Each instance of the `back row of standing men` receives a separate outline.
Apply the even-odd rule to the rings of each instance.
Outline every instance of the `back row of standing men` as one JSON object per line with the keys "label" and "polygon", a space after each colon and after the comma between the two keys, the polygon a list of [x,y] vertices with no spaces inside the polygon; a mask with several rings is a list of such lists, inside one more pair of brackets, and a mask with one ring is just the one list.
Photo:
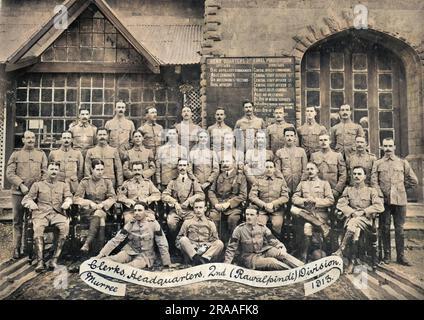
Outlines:
{"label": "back row of standing men", "polygon": [[[225,109],[219,108],[215,112],[216,123],[205,130],[192,122],[192,110],[186,106],[182,110],[182,122],[167,130],[157,123],[157,111],[153,106],[147,109],[145,123],[136,131],[133,122],[125,117],[126,104],[121,101],[116,104],[115,116],[101,128],[90,125],[90,110],[80,109],[78,121],[62,134],[62,147],[49,153],[49,161],[60,163],[59,180],[69,183],[76,203],[83,204],[83,199],[88,197],[95,201],[98,186],[90,180],[99,158],[104,164],[103,177],[111,181],[114,190],[118,190],[118,200],[125,204],[129,213],[137,201],[150,202],[162,200],[173,208],[167,218],[170,232],[175,236],[182,221],[192,217],[191,210],[196,199],[205,199],[205,193],[212,207],[209,216],[220,230],[222,217],[227,216],[228,230],[224,237],[228,240],[239,222],[241,214],[241,204],[248,199],[258,209],[261,222],[265,223],[270,219],[274,233],[280,237],[284,214],[279,208],[291,198],[292,203],[303,208],[312,202],[319,209],[319,199],[332,198],[330,206],[341,196],[356,167],[362,167],[366,177],[366,183],[375,187],[384,200],[384,212],[380,217],[385,263],[390,261],[390,217],[394,216],[398,262],[408,264],[403,253],[403,228],[406,212],[406,188],[417,185],[417,179],[407,161],[394,156],[395,145],[393,139],[384,139],[383,144],[384,156],[380,159],[367,152],[363,128],[351,120],[350,105],[341,105],[339,113],[341,121],[329,130],[315,121],[316,111],[314,107],[306,107],[306,122],[296,130],[292,124],[284,121],[284,108],[276,108],[274,114],[275,122],[266,128],[264,120],[255,116],[253,103],[247,101],[243,103],[245,115],[237,121],[233,131],[225,122]],[[47,166],[47,159],[44,152],[34,149],[35,135],[28,131],[23,136],[24,148],[13,153],[7,164],[7,177],[13,186],[12,194],[14,217],[14,236],[15,256],[19,256],[22,231],[23,208],[22,201],[34,182],[40,180]],[[315,174],[309,174],[308,161],[319,171],[319,183]],[[320,180],[327,181],[331,191],[329,196],[327,185]],[[305,226],[305,236],[310,234]],[[303,179],[312,183],[300,183]],[[103,218],[99,216],[100,226]]]}

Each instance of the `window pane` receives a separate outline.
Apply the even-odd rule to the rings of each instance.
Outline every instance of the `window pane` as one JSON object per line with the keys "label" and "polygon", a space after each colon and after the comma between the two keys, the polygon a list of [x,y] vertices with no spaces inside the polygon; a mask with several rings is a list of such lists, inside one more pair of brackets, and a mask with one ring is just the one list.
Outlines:
{"label": "window pane", "polygon": [[121,99],[126,102],[130,101],[129,100],[129,90],[127,89],[120,89],[118,92],[118,100]]}
{"label": "window pane", "polygon": [[104,92],[105,102],[113,102],[114,100],[115,94],[114,90],[109,89],[105,89]]}
{"label": "window pane", "polygon": [[103,91],[100,89],[93,89],[92,92],[92,101],[95,102],[103,102]]}
{"label": "window pane", "polygon": [[77,110],[76,104],[66,104],[66,116],[70,117],[75,116],[76,116],[77,113],[76,108]]}
{"label": "window pane", "polygon": [[27,101],[27,89],[17,89],[17,101]]}
{"label": "window pane", "polygon": [[[362,124],[364,123],[368,124],[368,111],[366,110],[355,110],[354,113],[354,122],[357,123],[361,124],[363,126]],[[366,126],[367,128],[367,125]]]}
{"label": "window pane", "polygon": [[29,101],[31,101],[38,102],[39,100],[39,94],[40,90],[38,89],[30,89],[29,92]]}
{"label": "window pane", "polygon": [[155,101],[165,101],[166,99],[166,90],[164,89],[159,89],[155,91]]}
{"label": "window pane", "polygon": [[105,104],[104,107],[104,115],[113,115],[114,107],[114,105],[112,104]]}
{"label": "window pane", "polygon": [[392,93],[380,93],[379,96],[379,108],[382,109],[392,109]]}
{"label": "window pane", "polygon": [[354,109],[367,109],[367,93],[365,92],[355,92],[354,95]]}
{"label": "window pane", "polygon": [[354,74],[354,89],[365,90],[367,89],[367,75],[362,73],[360,74]]}
{"label": "window pane", "polygon": [[93,104],[92,107],[92,115],[102,115],[103,113],[103,105],[101,104]]}
{"label": "window pane", "polygon": [[319,72],[307,72],[306,75],[306,84],[307,88],[319,88],[319,84],[320,76]]}
{"label": "window pane", "polygon": [[76,89],[67,89],[66,94],[66,101],[76,101],[77,91]]}
{"label": "window pane", "polygon": [[344,87],[344,74],[342,73],[331,73],[331,88],[334,89],[343,89]]}
{"label": "window pane", "polygon": [[379,55],[377,59],[378,63],[378,70],[388,70],[386,71],[392,70],[391,62],[391,58],[389,56],[385,55]]}
{"label": "window pane", "polygon": [[353,62],[352,60],[353,66],[353,70],[366,70],[367,68],[367,58],[366,54],[353,54],[353,58],[352,56]]}
{"label": "window pane", "polygon": [[53,120],[53,132],[63,132],[64,130],[64,120]]}
{"label": "window pane", "polygon": [[90,102],[91,100],[91,90],[89,89],[81,89],[81,101],[84,102]]}
{"label": "window pane", "polygon": [[40,103],[29,103],[29,111],[28,115],[31,116],[39,116],[40,109],[39,104]]}
{"label": "window pane", "polygon": [[52,114],[52,104],[41,104],[41,116],[50,117]]}
{"label": "window pane", "polygon": [[379,89],[388,90],[392,89],[392,75],[390,74],[379,74]]}
{"label": "window pane", "polygon": [[392,112],[379,112],[379,120],[380,128],[393,128],[393,116]]}
{"label": "window pane", "polygon": [[[168,114],[172,115],[176,115],[178,113],[177,106],[176,104],[172,103],[170,105],[169,103],[167,108],[168,110]],[[319,105],[319,92],[311,91],[309,91],[308,94],[311,93],[318,93],[318,98],[317,96],[318,102],[316,105]],[[316,100],[316,97],[315,98]]]}
{"label": "window pane", "polygon": [[52,89],[42,89],[42,97],[41,101],[46,102],[51,102],[52,100]]}
{"label": "window pane", "polygon": [[16,116],[27,116],[27,103],[16,103]]}
{"label": "window pane", "polygon": [[65,106],[62,104],[54,104],[53,115],[54,116],[64,116],[65,114]]}
{"label": "window pane", "polygon": [[143,93],[143,101],[145,102],[149,102],[153,101],[153,90],[149,89],[145,89]]}
{"label": "window pane", "polygon": [[330,53],[330,70],[343,70],[344,68],[344,54],[342,53]]}
{"label": "window pane", "polygon": [[337,92],[333,91],[332,93],[331,91],[331,108],[337,109],[338,110],[340,106],[344,104],[344,92]]}
{"label": "window pane", "polygon": [[64,97],[65,93],[64,89],[55,89],[54,92],[54,101],[59,102],[60,102],[64,101]]}
{"label": "window pane", "polygon": [[[320,104],[320,92],[318,91],[308,91],[306,92],[307,98],[307,106],[319,106]],[[172,113],[175,114],[177,113]]]}
{"label": "window pane", "polygon": [[307,69],[319,69],[320,67],[320,53],[318,52],[311,52],[307,54],[306,61],[306,65]]}

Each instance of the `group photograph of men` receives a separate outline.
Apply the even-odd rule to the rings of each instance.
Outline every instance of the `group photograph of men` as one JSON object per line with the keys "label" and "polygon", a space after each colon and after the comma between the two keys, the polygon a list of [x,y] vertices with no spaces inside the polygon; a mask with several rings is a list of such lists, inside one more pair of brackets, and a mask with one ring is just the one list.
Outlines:
{"label": "group photograph of men", "polygon": [[[407,202],[407,190],[411,190],[419,183],[407,160],[395,156],[396,145],[392,137],[381,141],[381,156],[369,153],[365,129],[351,119],[351,107],[345,103],[339,107],[339,122],[328,130],[316,120],[318,107],[305,107],[305,123],[299,127],[285,121],[285,109],[279,106],[274,111],[274,123],[267,125],[265,120],[255,115],[255,105],[250,101],[243,101],[244,116],[236,122],[233,128],[226,124],[226,106],[217,108],[215,114],[216,123],[205,129],[194,123],[190,107],[181,107],[182,121],[169,128],[163,128],[157,121],[158,114],[154,104],[147,108],[143,124],[137,130],[132,121],[126,117],[126,102],[120,101],[115,104],[115,115],[100,129],[90,123],[90,110],[80,107],[77,120],[61,135],[61,147],[47,154],[38,149],[34,132],[26,131],[23,136],[23,148],[13,152],[7,162],[6,178],[12,185],[13,227],[13,258],[18,259],[27,254],[28,243],[32,248],[37,272],[56,269],[65,251],[72,247],[65,243],[80,241],[75,252],[86,259],[94,256],[142,269],[161,264],[165,269],[179,263],[187,267],[214,262],[232,263],[254,270],[282,270],[294,268],[327,256],[335,255],[345,258],[345,273],[353,273],[354,267],[366,262],[370,266],[394,263],[410,266],[405,254],[404,226]],[[55,228],[52,253],[47,260],[45,233],[51,226]],[[392,260],[390,231],[392,218],[394,223],[396,258]],[[87,220],[86,233],[75,227]]]}

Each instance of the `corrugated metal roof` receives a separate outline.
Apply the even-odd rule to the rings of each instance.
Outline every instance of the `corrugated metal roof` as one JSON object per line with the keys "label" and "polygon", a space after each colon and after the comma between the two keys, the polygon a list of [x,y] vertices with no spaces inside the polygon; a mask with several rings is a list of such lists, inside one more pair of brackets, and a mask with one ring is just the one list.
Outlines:
{"label": "corrugated metal roof", "polygon": [[195,64],[200,64],[200,45],[202,34],[202,29],[201,25],[192,24],[190,25],[125,25],[134,37],[143,45],[159,60],[161,65],[172,65]]}

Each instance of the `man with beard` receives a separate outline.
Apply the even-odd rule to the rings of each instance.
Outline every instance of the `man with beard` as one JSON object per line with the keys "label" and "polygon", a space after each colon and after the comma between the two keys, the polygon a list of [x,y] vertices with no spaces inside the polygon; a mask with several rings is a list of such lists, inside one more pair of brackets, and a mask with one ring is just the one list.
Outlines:
{"label": "man with beard", "polygon": [[[141,162],[134,162],[132,165],[132,178],[124,182],[122,186],[118,190],[117,201],[123,203],[125,207],[124,212],[124,219],[125,223],[129,222],[133,218],[132,214],[132,210],[136,202],[142,202],[148,205],[161,199],[161,193],[154,185],[151,180],[143,175],[144,169],[144,164]],[[155,220],[155,213],[150,209],[146,209],[146,215],[151,219]]]}
{"label": "man with beard", "polygon": [[225,113],[225,109],[219,106],[216,110],[215,115],[216,123],[210,126],[209,126],[207,130],[211,138],[212,144],[212,149],[217,153],[224,149],[224,135],[228,133],[233,133],[232,129],[225,123],[226,114]]}
{"label": "man with beard", "polygon": [[252,102],[248,101],[244,101],[243,106],[245,115],[235,123],[234,133],[236,137],[237,143],[239,143],[243,152],[253,148],[254,144],[253,145],[255,135],[258,130],[266,128],[264,120],[255,116],[254,113],[254,106]]}
{"label": "man with beard", "polygon": [[79,181],[83,178],[84,174],[84,160],[82,155],[80,151],[72,148],[73,135],[70,131],[63,132],[61,137],[62,145],[60,149],[51,151],[48,158],[49,162],[55,162],[60,163],[60,170],[58,176],[58,181],[67,182],[70,186],[71,193],[74,194],[78,187]]}
{"label": "man with beard", "polygon": [[[208,195],[212,208],[209,216],[215,223],[221,239],[226,243],[240,220],[242,211],[241,206],[242,202],[247,201],[247,183],[245,175],[239,170],[235,166],[233,158],[224,158],[221,163],[221,171],[219,175],[208,191]],[[226,222],[226,227],[222,226],[223,222]]]}
{"label": "man with beard", "polygon": [[277,237],[281,240],[281,231],[283,224],[284,209],[283,205],[289,201],[289,191],[285,180],[280,174],[276,174],[274,161],[267,160],[265,164],[265,175],[257,177],[249,194],[249,199],[253,204],[257,206],[259,211],[258,222],[264,225],[266,225],[269,219],[271,219],[272,230]]}
{"label": "man with beard", "polygon": [[126,104],[121,100],[116,103],[115,110],[115,115],[112,120],[108,120],[105,124],[105,128],[110,132],[109,142],[110,146],[118,149],[123,157],[126,150],[130,149],[130,140],[135,130],[134,123],[130,120],[126,119],[125,114],[126,108]]}
{"label": "man with beard", "polygon": [[134,173],[132,172],[133,164],[136,162],[141,162],[143,165],[143,177],[149,179],[155,174],[156,169],[154,156],[152,150],[148,149],[143,146],[143,134],[138,130],[134,132],[132,137],[133,147],[129,150],[126,153],[123,165],[123,174],[125,179],[129,179],[133,177]]}
{"label": "man with beard", "polygon": [[189,157],[189,161],[191,165],[191,171],[197,179],[201,185],[204,192],[214,182],[219,173],[219,165],[218,158],[215,152],[209,148],[209,136],[207,131],[203,130],[198,132],[198,143],[194,146],[190,152]]}
{"label": "man with beard", "polygon": [[194,145],[197,141],[197,135],[199,131],[203,130],[201,127],[193,123],[192,118],[192,110],[188,107],[182,107],[182,121],[174,126],[178,133],[179,143],[189,151]]}
{"label": "man with beard", "polygon": [[348,174],[349,184],[353,186],[353,178],[352,174],[355,167],[360,166],[364,168],[366,176],[365,183],[368,185],[370,185],[372,167],[377,158],[374,154],[367,152],[366,147],[367,145],[365,137],[356,137],[355,142],[355,147],[356,147],[354,152],[350,154],[346,161],[346,165]]}
{"label": "man with beard", "polygon": [[256,270],[282,270],[297,267],[304,264],[294,257],[288,254],[284,244],[279,241],[266,226],[258,222],[258,210],[249,207],[246,211],[246,222],[237,226],[233,232],[226,251],[224,263],[231,264],[236,252],[240,247],[240,261],[244,267]]}
{"label": "man with beard", "polygon": [[69,126],[69,130],[73,136],[73,145],[74,149],[82,151],[81,152],[84,158],[85,157],[87,150],[93,147],[96,143],[96,138],[97,128],[89,122],[90,118],[90,111],[87,109],[81,107],[79,110],[79,118],[77,122],[73,123]]}
{"label": "man with beard", "polygon": [[216,260],[220,255],[224,247],[223,242],[219,239],[216,227],[213,221],[212,221],[205,216],[206,208],[205,200],[197,199],[194,202],[194,217],[184,221],[176,240],[176,247],[179,249],[196,265],[207,263]]}
{"label": "man with beard", "polygon": [[107,129],[103,128],[99,128],[97,132],[97,146],[88,150],[85,160],[85,176],[89,177],[91,173],[92,163],[93,159],[101,159],[104,163],[104,178],[109,179],[112,183],[114,187],[118,187],[122,185],[123,181],[123,172],[122,165],[118,150],[108,145],[108,133]]}
{"label": "man with beard", "polygon": [[285,112],[284,107],[277,107],[274,112],[275,123],[268,126],[266,130],[267,136],[268,148],[272,150],[274,154],[280,149],[284,147],[285,143],[284,130],[287,128],[294,128],[293,124],[285,122],[284,116]]}
{"label": "man with beard", "polygon": [[142,133],[144,138],[143,143],[146,148],[152,150],[154,156],[156,156],[157,150],[162,144],[162,140],[163,128],[160,124],[157,123],[157,109],[152,106],[147,108],[146,118],[146,122],[137,129]]}
{"label": "man with beard", "polygon": [[13,258],[18,259],[21,255],[21,250],[22,234],[24,211],[21,203],[23,198],[28,192],[34,182],[41,180],[47,169],[47,158],[44,152],[35,148],[35,134],[30,131],[25,131],[22,139],[23,145],[22,149],[13,152],[8,161],[6,171],[6,178],[12,185],[12,195],[11,195],[13,215],[13,245],[14,249]]}
{"label": "man with beard", "polygon": [[[167,240],[158,222],[150,220],[146,214],[146,205],[141,202],[137,202],[134,206],[134,219],[125,224],[124,228],[119,231],[115,237],[109,240],[97,256],[97,258],[101,258],[108,257],[109,260],[120,263],[127,264],[132,267],[142,269],[152,267],[156,258],[155,249],[155,245],[158,247],[163,266],[167,267],[171,266],[171,262]],[[111,252],[126,240],[128,240],[121,250],[115,255],[109,256]]]}
{"label": "man with beard", "polygon": [[175,238],[179,231],[179,228],[184,221],[193,217],[193,205],[195,200],[198,199],[204,200],[205,196],[200,185],[197,180],[189,177],[187,173],[189,165],[188,161],[185,159],[178,159],[178,170],[179,174],[178,177],[170,181],[162,195],[162,201],[173,208],[169,213],[167,217],[167,223],[170,233],[171,240]]}
{"label": "man with beard", "polygon": [[[366,177],[364,167],[357,166],[352,169],[353,186],[346,187],[336,206],[342,212],[346,218],[345,225],[346,231],[339,249],[332,254],[342,256],[347,246],[351,246],[351,251],[350,262],[345,272],[352,273],[354,265],[358,263],[356,260],[358,248],[358,242],[361,231],[373,234],[373,228],[372,221],[375,216],[384,211],[383,200],[379,197],[377,189],[366,186],[365,181]],[[374,250],[377,248],[376,237],[372,239]]]}
{"label": "man with beard", "polygon": [[307,157],[304,149],[300,147],[296,147],[295,140],[296,142],[296,132],[294,128],[285,128],[284,131],[285,142],[285,146],[277,151],[275,158],[276,167],[283,175],[291,194],[296,190],[297,186],[302,179],[305,178],[306,172]]}
{"label": "man with beard", "polygon": [[166,133],[167,143],[159,148],[155,158],[156,164],[156,180],[157,186],[160,191],[164,190],[170,181],[178,176],[178,160],[181,158],[188,159],[188,152],[186,148],[178,144],[178,137],[176,129],[168,129]]}
{"label": "man with beard", "polygon": [[315,118],[317,114],[316,110],[314,106],[309,106],[305,108],[305,116],[306,120],[304,124],[298,128],[297,132],[299,136],[300,147],[304,148],[307,155],[308,159],[310,159],[311,154],[320,150],[319,141],[319,136],[327,133],[327,129],[323,126],[317,123]]}
{"label": "man with beard", "polygon": [[351,119],[351,109],[350,105],[346,104],[341,106],[340,105],[339,114],[341,122],[330,128],[330,136],[331,146],[336,152],[340,152],[346,159],[354,150],[355,138],[359,136],[364,137],[365,135],[363,128],[358,124],[354,123]]}
{"label": "man with beard", "polygon": [[418,180],[408,161],[400,158],[395,155],[396,147],[393,138],[387,138],[383,140],[383,146],[384,156],[380,159],[374,162],[371,177],[371,186],[377,189],[380,195],[384,195],[384,211],[379,218],[379,225],[384,253],[383,262],[389,264],[391,260],[391,242],[390,235],[391,217],[393,216],[394,223],[397,258],[398,263],[409,267],[412,264],[404,257],[404,226],[406,215],[407,196],[406,189],[413,188],[418,184]]}
{"label": "man with beard", "polygon": [[32,211],[32,217],[34,234],[35,248],[37,255],[37,265],[34,271],[39,272],[44,270],[43,252],[44,250],[44,231],[47,226],[51,225],[56,227],[59,231],[55,249],[52,258],[49,263],[49,267],[53,269],[57,267],[57,261],[60,256],[66,237],[69,231],[69,221],[64,210],[66,210],[72,205],[72,195],[70,191],[68,183],[57,180],[58,176],[60,164],[53,162],[48,164],[47,173],[47,177],[45,180],[36,182],[32,185],[30,191],[22,200],[22,205]]}

